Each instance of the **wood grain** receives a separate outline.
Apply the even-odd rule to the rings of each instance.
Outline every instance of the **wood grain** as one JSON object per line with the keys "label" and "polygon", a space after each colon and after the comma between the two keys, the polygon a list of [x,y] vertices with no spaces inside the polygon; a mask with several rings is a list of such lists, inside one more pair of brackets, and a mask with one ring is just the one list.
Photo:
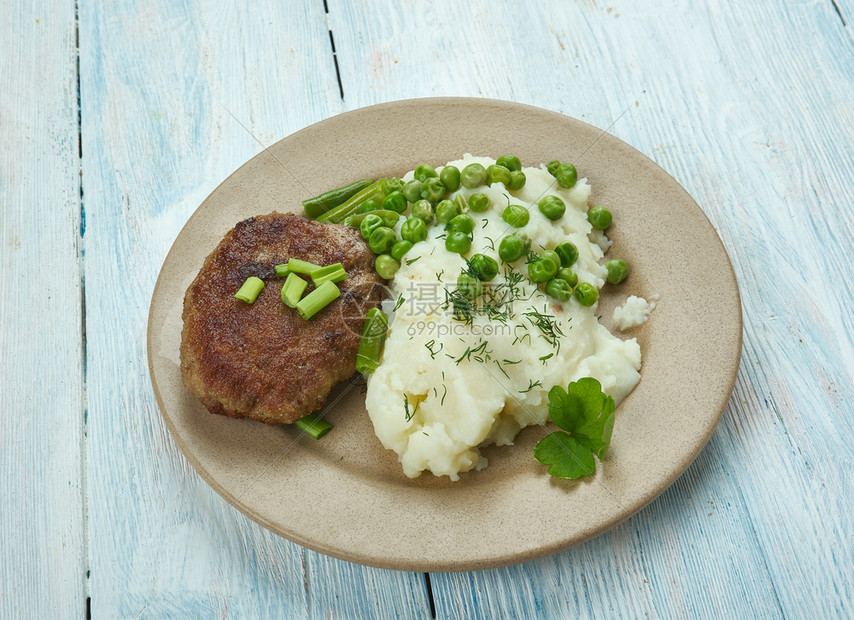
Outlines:
{"label": "wood grain", "polygon": [[149,300],[161,263],[176,233],[203,198],[222,180],[265,145],[341,110],[322,2],[297,3],[254,2],[250,11],[240,3],[186,2],[88,3],[80,11],[83,172],[87,212],[86,248],[89,420],[88,445],[92,615],[96,617],[325,617],[341,608],[357,610],[358,616],[389,617],[428,608],[420,579],[330,560],[278,538],[233,510],[193,472],[165,429],[152,392],[144,348]]}
{"label": "wood grain", "polygon": [[86,555],[84,526],[83,437],[84,404],[81,299],[81,275],[79,266],[80,210],[74,3],[65,2],[31,3],[15,2],[7,4],[0,32],[0,144],[0,360],[0,485],[6,497],[0,506],[2,560],[0,564],[0,618],[66,617],[84,615]]}
{"label": "wood grain", "polygon": [[[79,2],[83,207],[80,203],[74,1],[9,6],[0,34],[0,192],[0,395],[0,477],[12,500],[1,505],[0,617],[83,617],[89,594],[93,617],[427,618],[431,608],[423,575],[366,568],[322,556],[276,537],[227,506],[191,469],[161,422],[148,376],[144,347],[148,303],[161,262],[185,220],[216,185],[267,144],[340,111],[396,99],[448,95],[506,99],[558,111],[606,129],[655,160],[691,193],[718,229],[740,283],[745,324],[741,371],[726,416],[704,451],[682,477],[650,506],[602,537],[544,560],[490,571],[430,575],[438,618],[555,617],[850,617],[854,611],[854,527],[849,498],[854,478],[854,285],[850,276],[854,242],[854,13],[849,0],[746,3],[510,0],[420,3],[385,0],[302,0],[287,3],[137,0]],[[329,27],[335,41],[343,101],[330,47]],[[82,304],[83,281],[86,301],[84,351]]]}

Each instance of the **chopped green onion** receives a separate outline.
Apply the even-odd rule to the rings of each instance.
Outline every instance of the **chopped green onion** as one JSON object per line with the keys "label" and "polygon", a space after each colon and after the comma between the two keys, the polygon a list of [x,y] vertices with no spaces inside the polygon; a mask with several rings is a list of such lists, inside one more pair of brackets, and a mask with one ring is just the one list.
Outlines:
{"label": "chopped green onion", "polygon": [[295,421],[296,426],[301,430],[312,436],[316,440],[321,438],[333,428],[333,425],[315,414],[309,414]]}
{"label": "chopped green onion", "polygon": [[311,273],[311,277],[315,285],[318,286],[326,281],[337,282],[345,280],[347,276],[342,264],[340,262],[323,267]]}
{"label": "chopped green onion", "polygon": [[236,298],[249,304],[252,304],[256,299],[264,286],[264,282],[259,278],[251,275],[244,283],[235,295]]}
{"label": "chopped green onion", "polygon": [[288,276],[290,272],[287,264],[281,264],[275,266],[276,275],[283,278]]}
{"label": "chopped green onion", "polygon": [[310,274],[319,269],[321,269],[321,266],[300,259],[290,258],[287,264],[288,270],[293,273],[297,273]]}
{"label": "chopped green onion", "polygon": [[356,358],[356,370],[363,374],[370,374],[379,366],[379,358],[382,352],[388,327],[388,318],[380,309],[372,308],[367,314]]}
{"label": "chopped green onion", "polygon": [[307,286],[307,282],[303,279],[294,273],[290,273],[287,278],[281,290],[281,298],[284,304],[292,308],[295,308]]}
{"label": "chopped green onion", "polygon": [[326,281],[302,299],[296,304],[296,308],[304,319],[308,320],[318,312],[340,296],[340,291],[334,282]]}

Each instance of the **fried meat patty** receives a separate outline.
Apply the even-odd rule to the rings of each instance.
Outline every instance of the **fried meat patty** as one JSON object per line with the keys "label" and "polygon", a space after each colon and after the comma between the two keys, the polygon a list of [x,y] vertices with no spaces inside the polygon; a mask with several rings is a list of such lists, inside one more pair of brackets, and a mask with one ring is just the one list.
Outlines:
{"label": "fried meat patty", "polygon": [[[374,272],[374,257],[356,229],[340,225],[320,223],[292,214],[273,213],[244,220],[232,229],[209,256],[184,297],[181,364],[183,383],[212,413],[253,419],[272,424],[288,424],[322,407],[334,385],[354,374],[356,355],[366,312],[382,300],[384,281]],[[342,263],[348,277],[338,284],[342,295],[308,321],[282,302],[280,295],[285,279],[276,276],[275,265],[286,263],[292,257],[323,265]],[[233,296],[249,276],[259,276],[266,284],[254,303],[248,305]],[[314,290],[309,277],[309,285],[304,294]]]}

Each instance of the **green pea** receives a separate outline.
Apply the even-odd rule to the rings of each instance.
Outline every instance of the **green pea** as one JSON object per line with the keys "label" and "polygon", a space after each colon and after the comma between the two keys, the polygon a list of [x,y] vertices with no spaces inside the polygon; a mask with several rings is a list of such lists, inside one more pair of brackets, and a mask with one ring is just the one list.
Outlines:
{"label": "green pea", "polygon": [[611,259],[606,265],[607,272],[606,281],[611,284],[618,284],[625,280],[628,274],[628,268],[626,263],[621,259]]}
{"label": "green pea", "polygon": [[611,225],[612,219],[612,214],[607,208],[600,206],[595,206],[588,211],[587,218],[593,227],[599,230],[606,230]]}
{"label": "green pea", "polygon": [[510,205],[504,209],[502,216],[503,220],[510,225],[519,228],[526,226],[529,222],[530,216],[527,209],[519,205]]}
{"label": "green pea", "polygon": [[555,272],[561,268],[561,261],[558,254],[552,250],[546,250],[541,253],[540,258],[543,260],[550,260],[555,266]]}
{"label": "green pea", "polygon": [[415,169],[414,174],[414,178],[422,182],[429,178],[437,178],[438,175],[433,167],[427,164],[421,164]]}
{"label": "green pea", "polygon": [[497,261],[486,255],[478,253],[472,256],[468,263],[471,270],[481,282],[488,282],[495,278],[499,269]]}
{"label": "green pea", "polygon": [[415,203],[421,198],[422,182],[416,179],[413,179],[405,184],[402,192],[407,201],[411,203]]}
{"label": "green pea", "polygon": [[487,177],[486,169],[480,163],[473,163],[466,166],[461,173],[461,183],[465,188],[474,189],[484,185]]}
{"label": "green pea", "polygon": [[483,287],[479,279],[467,273],[461,273],[457,281],[457,289],[463,297],[470,300],[474,300],[481,295]]}
{"label": "green pea", "polygon": [[415,244],[426,239],[428,233],[426,223],[418,217],[410,217],[401,225],[401,237]]}
{"label": "green pea", "polygon": [[566,210],[566,205],[559,197],[552,195],[546,195],[538,202],[538,207],[542,214],[548,219],[554,221],[560,219],[564,214]]}
{"label": "green pea", "polygon": [[522,238],[515,234],[511,234],[504,237],[499,244],[498,254],[502,261],[509,263],[513,262],[519,259],[525,254],[526,250],[525,244]]}
{"label": "green pea", "polygon": [[370,238],[371,234],[375,229],[384,225],[382,218],[374,214],[367,214],[360,224],[360,231],[362,235],[366,240]]}
{"label": "green pea", "polygon": [[510,181],[510,171],[503,166],[495,165],[490,165],[486,171],[487,173],[486,184],[490,186],[497,182],[502,182],[506,187]]}
{"label": "green pea", "polygon": [[381,210],[381,205],[376,200],[372,199],[368,199],[361,203],[361,204],[357,210],[357,213],[366,213],[372,211]]}
{"label": "green pea", "polygon": [[373,230],[370,236],[368,244],[371,251],[377,254],[383,254],[388,253],[397,241],[396,235],[392,229],[384,226],[380,226]]}
{"label": "green pea", "polygon": [[437,223],[446,224],[450,222],[450,220],[460,214],[459,206],[450,200],[442,200],[436,207],[435,215]]}
{"label": "green pea", "polygon": [[507,188],[514,191],[518,190],[525,186],[526,182],[526,176],[524,172],[518,171],[510,171],[510,179]]}
{"label": "green pea", "polygon": [[555,277],[563,280],[567,282],[571,287],[575,287],[578,282],[578,277],[576,273],[571,269],[567,267],[563,267],[558,270]]}
{"label": "green pea", "polygon": [[555,176],[558,168],[562,163],[558,160],[553,160],[547,163],[547,171],[553,176]]}
{"label": "green pea", "polygon": [[575,289],[575,295],[579,302],[584,306],[591,306],[599,299],[599,293],[595,286],[586,282],[580,282]]}
{"label": "green pea", "polygon": [[482,193],[476,193],[469,196],[468,203],[470,209],[475,212],[485,212],[491,206],[491,202],[488,196]]}
{"label": "green pea", "polygon": [[560,186],[566,188],[571,188],[576,184],[577,178],[577,173],[576,168],[571,164],[565,163],[558,166],[555,176]]}
{"label": "green pea", "polygon": [[555,248],[555,252],[560,256],[562,267],[570,267],[575,263],[579,255],[578,250],[572,242],[567,241],[561,243]]}
{"label": "green pea", "polygon": [[408,205],[406,199],[401,191],[394,191],[385,197],[382,202],[383,209],[395,212],[399,214],[405,212]]}
{"label": "green pea", "polygon": [[529,277],[531,281],[537,283],[546,282],[555,276],[557,269],[551,260],[546,260],[540,259],[528,264]]}
{"label": "green pea", "polygon": [[457,231],[469,234],[473,233],[475,226],[475,220],[469,215],[463,213],[452,218],[448,223],[448,231]]}
{"label": "green pea", "polygon": [[506,154],[498,158],[496,165],[502,166],[506,168],[510,171],[521,171],[521,162],[519,158],[514,155],[510,154]]}
{"label": "green pea", "polygon": [[429,200],[431,204],[435,204],[442,200],[445,194],[445,187],[439,179],[434,177],[429,177],[422,182],[421,198]]}
{"label": "green pea", "polygon": [[388,254],[380,254],[375,261],[375,270],[380,277],[387,280],[393,278],[400,267],[400,263]]}
{"label": "green pea", "polygon": [[433,223],[434,219],[434,212],[431,203],[427,200],[420,200],[412,206],[411,215],[421,219],[428,225]]}
{"label": "green pea", "polygon": [[449,233],[445,240],[445,246],[447,251],[461,254],[465,254],[470,250],[472,241],[470,236],[464,233],[458,231],[454,231]]}
{"label": "green pea", "polygon": [[547,294],[561,301],[567,301],[572,297],[573,291],[572,287],[565,280],[555,277],[548,281],[545,288]]}
{"label": "green pea", "polygon": [[401,191],[405,184],[401,179],[396,177],[391,177],[393,178],[386,179],[384,183],[384,194],[387,195],[395,191]]}
{"label": "green pea", "polygon": [[402,239],[397,241],[394,245],[391,250],[391,255],[396,261],[401,261],[405,254],[413,247],[413,243],[408,240]]}
{"label": "green pea", "polygon": [[461,176],[459,169],[452,165],[448,165],[443,168],[439,176],[439,177],[447,192],[453,192],[460,188]]}

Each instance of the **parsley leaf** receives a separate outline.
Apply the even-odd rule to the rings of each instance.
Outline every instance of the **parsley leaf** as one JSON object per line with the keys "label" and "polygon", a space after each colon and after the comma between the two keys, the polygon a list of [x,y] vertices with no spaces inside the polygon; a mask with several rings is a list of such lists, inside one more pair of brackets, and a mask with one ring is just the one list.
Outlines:
{"label": "parsley leaf", "polygon": [[554,386],[549,392],[548,408],[553,422],[565,432],[557,431],[543,438],[534,448],[534,457],[540,462],[550,466],[548,472],[552,475],[563,478],[574,479],[593,474],[595,470],[594,453],[600,460],[604,458],[610,445],[615,416],[615,404],[613,398],[603,393],[599,381],[590,376],[569,384],[567,391],[560,386]]}

